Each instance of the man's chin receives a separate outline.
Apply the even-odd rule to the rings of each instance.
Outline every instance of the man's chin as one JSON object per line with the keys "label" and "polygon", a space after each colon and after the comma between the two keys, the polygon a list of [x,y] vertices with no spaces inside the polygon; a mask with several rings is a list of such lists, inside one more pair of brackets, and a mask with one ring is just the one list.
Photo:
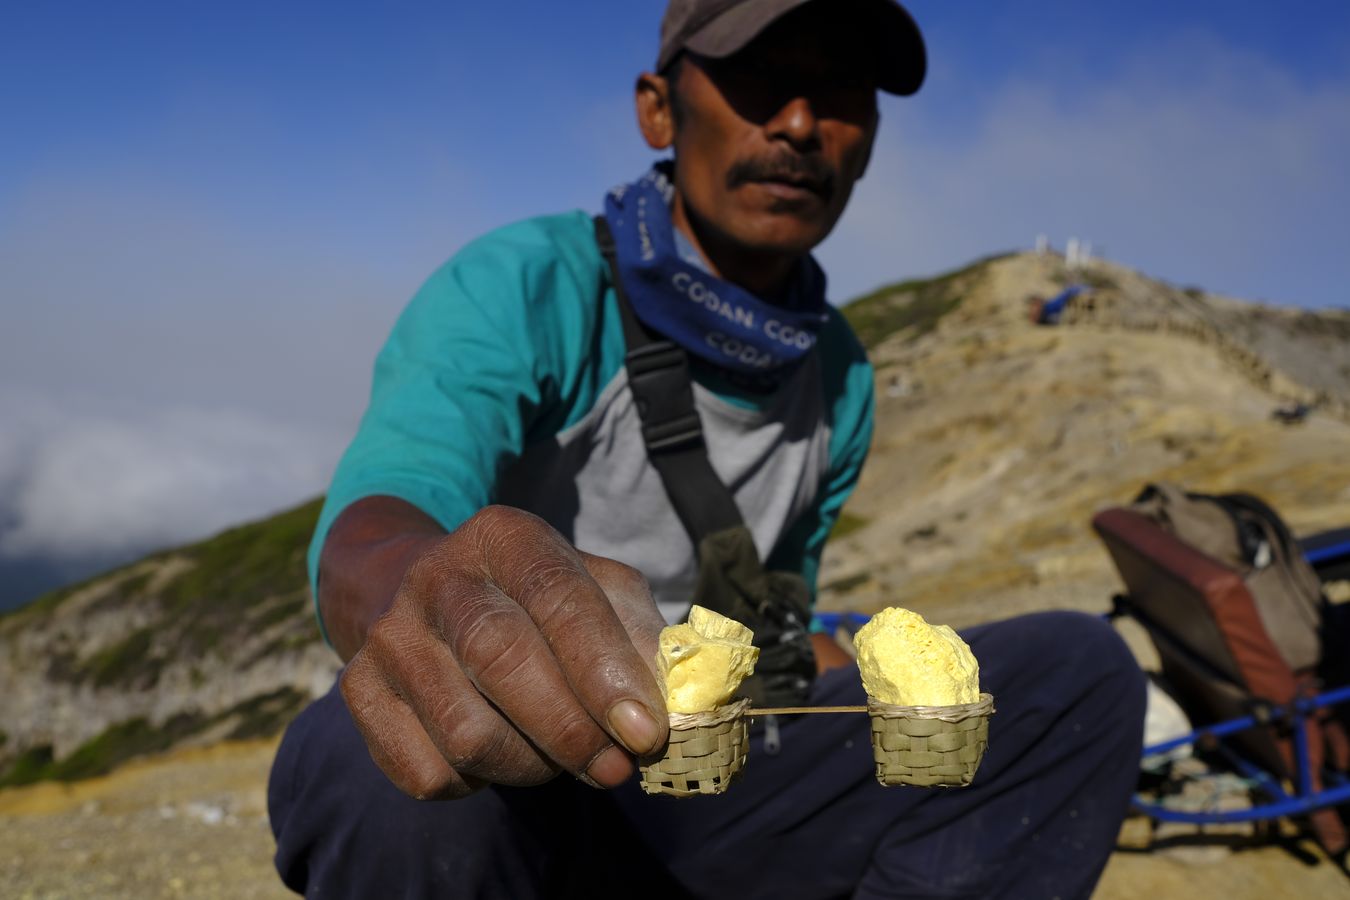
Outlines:
{"label": "man's chin", "polygon": [[742,190],[722,198],[723,205],[715,215],[698,217],[722,235],[748,252],[773,256],[800,255],[809,252],[828,235],[837,217],[817,198],[809,202],[797,202],[797,198],[785,199],[774,198],[759,190],[747,191]]}
{"label": "man's chin", "polygon": [[832,223],[824,222],[813,216],[805,217],[798,214],[796,210],[782,211],[770,210],[753,217],[737,237],[748,249],[761,253],[779,255],[797,255],[808,253],[828,235]]}
{"label": "man's chin", "polygon": [[830,199],[819,191],[808,187],[782,182],[750,182],[742,185],[737,192],[739,202],[750,211],[769,215],[793,217],[805,222],[819,221],[826,217]]}
{"label": "man's chin", "polygon": [[807,210],[827,205],[827,197],[820,191],[808,186],[781,181],[750,182],[746,186],[748,192],[753,192],[761,202],[769,206],[778,208]]}

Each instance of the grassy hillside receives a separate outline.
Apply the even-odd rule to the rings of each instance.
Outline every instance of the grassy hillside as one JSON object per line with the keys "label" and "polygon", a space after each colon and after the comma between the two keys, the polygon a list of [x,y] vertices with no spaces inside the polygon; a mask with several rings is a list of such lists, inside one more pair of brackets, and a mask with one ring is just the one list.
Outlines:
{"label": "grassy hillside", "polygon": [[[41,662],[45,686],[75,702],[100,706],[98,698],[156,697],[156,721],[143,714],[109,715],[106,726],[64,753],[58,753],[39,722],[7,721],[0,735],[0,787],[50,778],[66,780],[102,774],[126,759],[208,734],[226,739],[274,734],[309,698],[292,685],[277,685],[216,709],[193,700],[192,691],[264,661],[279,661],[319,642],[307,585],[304,557],[322,501],[314,500],[266,519],[230,529],[200,543],[169,550],[47,595],[0,618],[0,645]],[[178,708],[165,716],[165,705],[174,706],[174,695],[183,695]],[[103,710],[91,708],[88,715],[95,719]]]}
{"label": "grassy hillside", "polygon": [[887,285],[851,301],[842,307],[842,312],[865,347],[872,348],[893,335],[902,334],[906,340],[915,340],[932,332],[945,316],[959,308],[966,293],[984,270],[987,264],[1009,254],[995,254],[981,259],[964,267],[927,279],[911,279]]}

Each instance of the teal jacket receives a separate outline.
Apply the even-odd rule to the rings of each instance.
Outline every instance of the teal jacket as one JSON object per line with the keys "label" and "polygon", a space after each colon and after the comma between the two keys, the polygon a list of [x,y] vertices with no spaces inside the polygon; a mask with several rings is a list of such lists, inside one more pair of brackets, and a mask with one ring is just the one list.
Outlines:
{"label": "teal jacket", "polygon": [[[376,361],[369,407],[336,472],[309,551],[309,573],[317,598],[318,558],[328,530],[341,510],[362,497],[388,494],[412,503],[450,531],[489,503],[508,503],[540,514],[580,549],[631,564],[647,575],[665,617],[676,622],[687,608],[696,570],[693,550],[644,452],[623,364],[624,342],[610,273],[594,242],[591,217],[580,211],[518,222],[469,244],[430,278],[405,309]],[[732,491],[769,567],[801,572],[814,593],[821,550],[843,504],[856,482],[871,439],[874,382],[863,350],[842,316],[832,308],[816,348],[794,374],[769,395],[748,394],[704,370],[696,373],[695,394],[713,466]]]}

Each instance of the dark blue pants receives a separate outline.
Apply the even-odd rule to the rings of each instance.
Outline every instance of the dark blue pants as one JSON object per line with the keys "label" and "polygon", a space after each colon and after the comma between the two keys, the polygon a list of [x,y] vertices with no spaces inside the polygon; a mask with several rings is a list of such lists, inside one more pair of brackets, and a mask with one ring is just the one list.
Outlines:
{"label": "dark blue pants", "polygon": [[[614,792],[595,791],[565,776],[539,788],[489,788],[461,801],[417,802],[399,793],[373,765],[336,689],[313,704],[291,725],[278,752],[269,787],[269,811],[278,846],[276,864],[287,886],[313,897],[729,897],[828,898],[839,897],[1088,898],[1116,839],[1138,769],[1144,704],[1144,680],[1131,655],[1109,626],[1092,616],[1056,611],[979,627],[963,633],[980,662],[982,687],[996,697],[988,750],[972,786],[958,789],[883,788],[875,781],[868,720],[863,715],[799,716],[781,723],[781,752],[766,754],[761,735],[752,739],[746,770],[725,795],[678,800],[643,795],[633,782]],[[818,680],[811,702],[824,706],[866,702],[855,667],[830,672]]]}

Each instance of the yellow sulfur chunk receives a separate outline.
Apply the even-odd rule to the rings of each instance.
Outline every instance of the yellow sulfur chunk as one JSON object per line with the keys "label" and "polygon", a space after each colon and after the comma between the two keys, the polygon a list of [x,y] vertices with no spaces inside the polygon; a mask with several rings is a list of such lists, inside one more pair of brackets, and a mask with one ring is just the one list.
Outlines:
{"label": "yellow sulfur chunk", "polygon": [[949,626],[930,626],[919,613],[893,606],[875,616],[854,635],[860,673],[867,695],[883,703],[906,706],[943,706],[972,703],[979,699],[979,677],[978,664],[968,646]]}
{"label": "yellow sulfur chunk", "polygon": [[706,638],[725,640],[740,644],[750,644],[753,639],[753,632],[745,625],[733,619],[697,605],[692,605],[687,618],[688,623],[698,634]]}
{"label": "yellow sulfur chunk", "polygon": [[711,710],[728,702],[744,680],[753,670],[759,651],[751,643],[753,633],[739,622],[698,606],[692,606],[687,623],[664,628],[659,637],[658,670],[669,712],[690,713]]}

